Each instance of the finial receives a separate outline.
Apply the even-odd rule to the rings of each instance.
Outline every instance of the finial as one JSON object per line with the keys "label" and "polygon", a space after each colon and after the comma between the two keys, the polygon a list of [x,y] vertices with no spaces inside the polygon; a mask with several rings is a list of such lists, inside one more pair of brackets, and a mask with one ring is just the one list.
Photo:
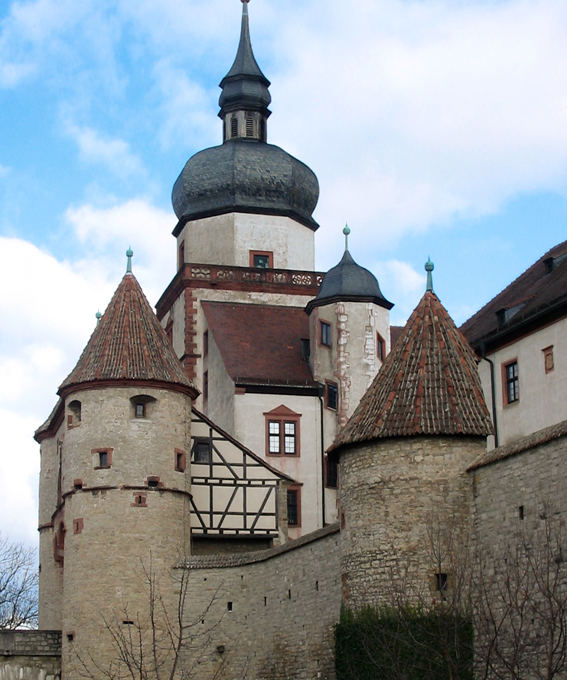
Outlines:
{"label": "finial", "polygon": [[102,317],[102,313],[101,315],[100,311],[97,311],[95,317],[96,315],[97,322],[97,326],[100,321]]}
{"label": "finial", "polygon": [[425,269],[427,273],[427,280],[426,291],[433,292],[432,273],[434,269],[434,265],[429,256],[428,255],[428,260],[425,264]]}
{"label": "finial", "polygon": [[348,223],[345,223],[345,227],[343,229],[343,233],[345,237],[345,250],[348,250],[348,237],[351,231],[349,227],[348,228]]}
{"label": "finial", "polygon": [[126,272],[131,274],[132,270],[132,262],[133,252],[131,248],[130,246],[126,252],[127,260],[127,267]]}

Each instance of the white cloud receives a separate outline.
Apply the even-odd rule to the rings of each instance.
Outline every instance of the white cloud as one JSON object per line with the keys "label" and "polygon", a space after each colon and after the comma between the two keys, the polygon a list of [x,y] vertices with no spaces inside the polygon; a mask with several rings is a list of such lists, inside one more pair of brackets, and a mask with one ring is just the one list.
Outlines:
{"label": "white cloud", "polygon": [[175,217],[169,212],[158,209],[142,199],[135,199],[109,207],[98,207],[88,204],[70,208],[66,212],[66,219],[90,254],[88,258],[76,264],[85,273],[93,267],[93,259],[107,276],[117,277],[124,269],[126,261],[124,253],[130,245],[134,252],[133,266],[134,271],[151,303],[155,303],[175,273],[175,263],[176,251],[175,240],[171,233],[175,224]]}
{"label": "white cloud", "polygon": [[120,139],[112,139],[103,137],[100,133],[89,127],[82,127],[69,123],[65,126],[67,132],[77,144],[81,158],[87,162],[100,163],[117,176],[122,177],[144,174],[143,164],[140,158],[132,153],[128,144]]}
{"label": "white cloud", "polygon": [[395,259],[378,262],[372,268],[379,282],[383,295],[396,304],[391,313],[391,323],[395,325],[404,325],[409,315],[421,298],[425,290],[426,278],[423,272],[418,272],[408,263]]}

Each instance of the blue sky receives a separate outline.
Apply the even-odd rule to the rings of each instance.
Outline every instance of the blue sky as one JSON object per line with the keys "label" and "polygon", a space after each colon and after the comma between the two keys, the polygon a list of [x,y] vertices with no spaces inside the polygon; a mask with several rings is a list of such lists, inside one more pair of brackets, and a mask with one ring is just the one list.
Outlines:
{"label": "blue sky", "polygon": [[[424,264],[429,254],[435,263],[434,284],[439,297],[460,324],[549,248],[564,239],[567,210],[567,12],[565,0],[361,0],[352,4],[339,0],[252,0],[249,6],[254,54],[273,86],[268,138],[306,162],[318,174],[322,195],[315,215],[321,225],[316,237],[317,268],[325,270],[341,259],[344,221],[351,227],[350,250],[357,261],[377,274],[383,293],[394,302],[393,323],[403,323],[419,299],[425,286]],[[104,309],[124,270],[126,247],[133,245],[135,273],[153,303],[174,274],[176,247],[171,231],[176,224],[170,201],[171,186],[188,158],[199,149],[220,143],[221,127],[217,114],[218,83],[232,63],[239,35],[241,3],[234,0],[6,0],[0,4],[0,424],[6,436],[0,460],[0,532],[28,541],[35,540],[38,451],[30,436],[53,407],[57,386],[73,366],[94,325],[94,312]]]}

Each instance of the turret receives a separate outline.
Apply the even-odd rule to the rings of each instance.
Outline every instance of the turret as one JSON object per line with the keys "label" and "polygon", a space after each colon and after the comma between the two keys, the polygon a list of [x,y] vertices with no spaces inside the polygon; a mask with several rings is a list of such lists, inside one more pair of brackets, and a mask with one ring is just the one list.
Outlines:
{"label": "turret", "polygon": [[151,563],[164,579],[180,558],[189,554],[190,471],[189,467],[190,415],[192,399],[197,393],[174,354],[164,332],[131,271],[131,254],[128,250],[128,269],[74,369],[60,386],[58,411],[35,435],[42,443],[42,485],[40,503],[41,554],[40,627],[61,627],[63,644],[62,663],[65,678],[79,677],[77,664],[96,657],[102,668],[115,651],[108,637],[108,621],[134,620],[148,610],[148,589],[144,587],[144,571]]}
{"label": "turret", "polygon": [[334,442],[329,455],[339,461],[343,596],[349,606],[358,607],[379,602],[393,604],[395,598],[424,603],[445,596],[452,583],[469,534],[471,488],[465,469],[486,450],[486,436],[492,432],[492,424],[484,401],[476,366],[476,357],[433,291],[431,277],[432,265],[429,261],[428,289],[412,314],[392,351],[351,417]]}

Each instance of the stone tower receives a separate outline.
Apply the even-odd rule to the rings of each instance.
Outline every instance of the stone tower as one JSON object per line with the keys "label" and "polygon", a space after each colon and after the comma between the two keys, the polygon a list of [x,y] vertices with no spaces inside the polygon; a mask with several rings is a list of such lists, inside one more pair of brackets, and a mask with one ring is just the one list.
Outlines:
{"label": "stone tower", "polygon": [[150,565],[165,577],[180,557],[189,554],[190,471],[189,467],[190,409],[196,390],[186,376],[131,270],[129,257],[129,268],[72,372],[59,387],[60,402],[46,423],[35,434],[41,445],[40,506],[40,628],[62,629],[62,667],[65,680],[79,678],[78,666],[94,659],[103,667],[117,651],[108,639],[108,623],[127,627],[147,610],[149,596],[143,573]]}
{"label": "stone tower", "polygon": [[399,597],[425,602],[440,596],[452,585],[459,543],[469,530],[471,490],[466,468],[485,451],[487,435],[493,430],[483,397],[474,354],[429,286],[374,381],[335,442],[330,455],[339,459],[343,597],[348,605],[357,608],[366,604],[399,602]]}
{"label": "stone tower", "polygon": [[376,277],[369,271],[355,262],[348,248],[349,226],[344,226],[345,252],[340,262],[326,273],[316,297],[307,304],[306,309],[310,322],[310,363],[314,378],[325,385],[327,402],[332,397],[328,391],[336,391],[336,416],[338,428],[344,426],[378,371],[390,349],[390,334],[389,311],[393,306],[383,295]]}

